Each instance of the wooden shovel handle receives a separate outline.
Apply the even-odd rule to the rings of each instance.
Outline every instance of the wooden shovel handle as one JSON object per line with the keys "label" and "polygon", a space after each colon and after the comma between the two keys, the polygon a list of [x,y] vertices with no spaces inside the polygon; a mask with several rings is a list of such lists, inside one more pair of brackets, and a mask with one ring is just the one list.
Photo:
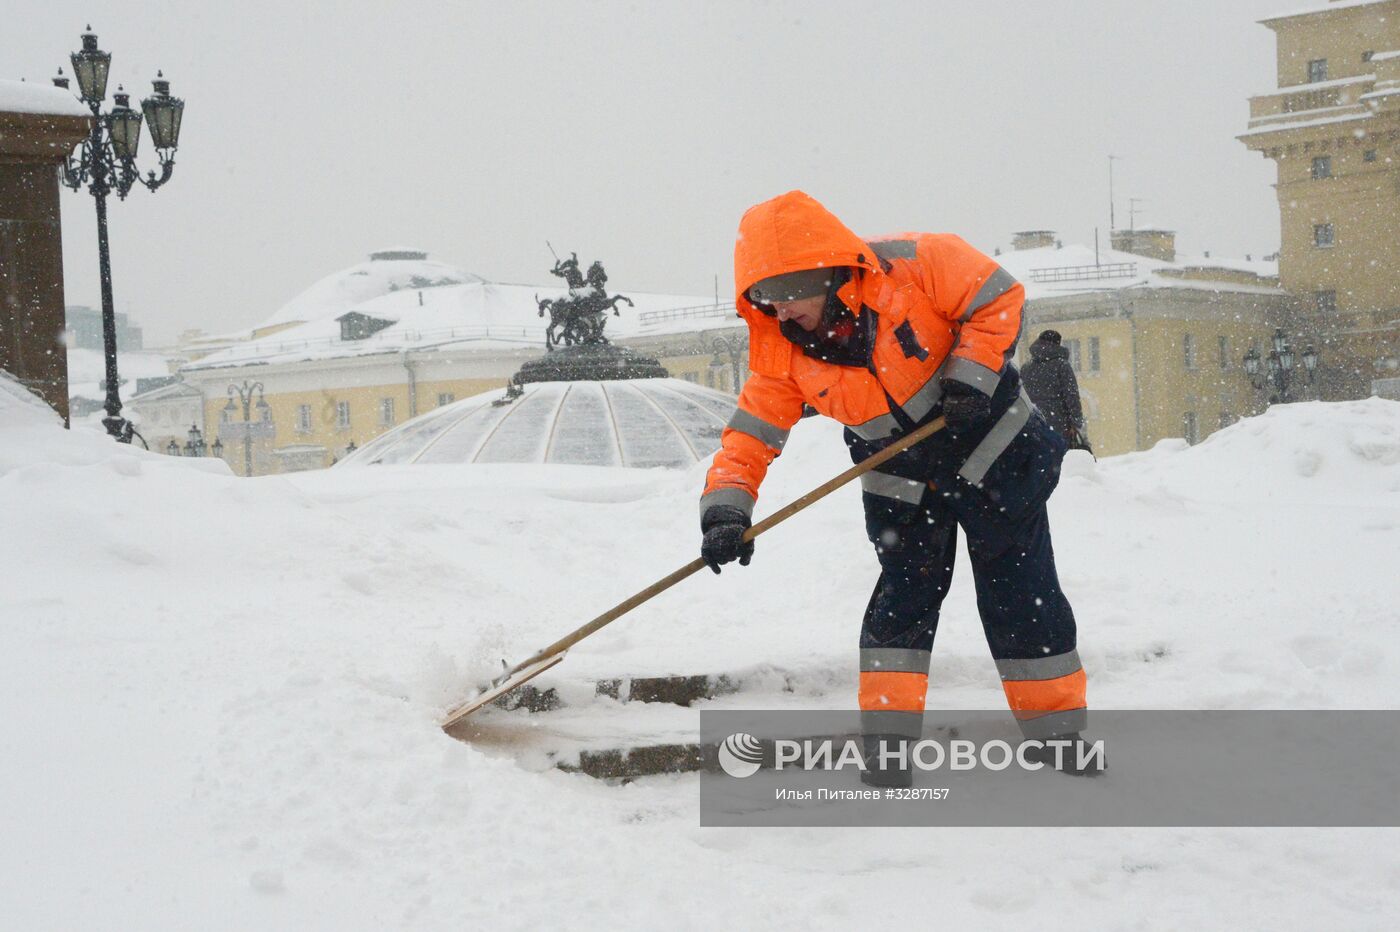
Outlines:
{"label": "wooden shovel handle", "polygon": [[[945,427],[945,418],[939,417],[898,440],[837,476],[795,500],[748,529],[743,536],[743,541],[750,541],[834,491],[932,435]],[[581,627],[539,651],[506,672],[503,678],[566,650],[623,615],[705,567],[703,558],[696,558],[605,612]]]}

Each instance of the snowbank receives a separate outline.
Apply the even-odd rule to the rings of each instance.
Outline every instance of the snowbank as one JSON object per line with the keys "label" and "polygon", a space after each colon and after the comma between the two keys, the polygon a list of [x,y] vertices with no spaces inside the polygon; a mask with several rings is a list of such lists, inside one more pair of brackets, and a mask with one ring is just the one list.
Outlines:
{"label": "snowbank", "polygon": [[[15,928],[385,928],[537,927],[548,923],[712,926],[721,896],[743,926],[844,926],[882,919],[980,927],[1029,922],[1046,927],[1389,927],[1400,869],[1395,831],[1056,830],[892,832],[698,830],[695,778],[656,778],[617,788],[545,768],[561,719],[487,710],[471,746],[443,737],[436,716],[472,682],[570,629],[695,556],[695,504],[703,470],[618,472],[567,467],[385,467],[249,479],[67,433],[0,382],[0,560],[10,584],[0,589],[0,778],[6,788],[0,901]],[[1400,403],[1281,407],[1189,449],[1165,448],[1099,463],[1075,453],[1051,506],[1063,579],[1079,618],[1092,704],[1100,707],[1395,708],[1400,697],[1400,591],[1392,568],[1400,543],[1395,442]],[[584,643],[549,677],[566,688],[599,675],[784,671],[740,703],[848,707],[853,700],[856,633],[875,572],[855,489],[846,489],[761,539],[753,566],[695,577]],[[930,703],[995,709],[1001,701],[962,558],[935,647]],[[765,487],[760,513],[770,511],[848,465],[837,429],[815,420],[801,423]],[[585,711],[600,740],[646,737],[626,709],[602,699]]]}

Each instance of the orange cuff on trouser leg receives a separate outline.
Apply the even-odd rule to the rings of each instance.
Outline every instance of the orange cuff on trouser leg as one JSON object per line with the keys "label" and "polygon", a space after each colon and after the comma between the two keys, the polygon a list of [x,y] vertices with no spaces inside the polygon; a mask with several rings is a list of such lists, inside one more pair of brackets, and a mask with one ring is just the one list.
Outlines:
{"label": "orange cuff on trouser leg", "polygon": [[859,702],[861,711],[862,732],[867,735],[880,735],[916,738],[920,737],[928,678],[927,674],[907,672],[877,671],[865,671],[860,674]]}
{"label": "orange cuff on trouser leg", "polygon": [[859,705],[861,710],[862,731],[868,735],[880,734],[919,737],[928,683],[929,651],[903,648],[861,648],[860,655]]}
{"label": "orange cuff on trouser leg", "polygon": [[923,712],[928,682],[927,674],[904,672],[870,671],[860,673],[859,702],[861,711]]}
{"label": "orange cuff on trouser leg", "polygon": [[1079,663],[1077,652],[1071,651],[1064,654],[1030,660],[1005,660],[997,662],[1009,706],[1027,737],[1044,738],[1082,730],[1086,721],[1086,675]]}

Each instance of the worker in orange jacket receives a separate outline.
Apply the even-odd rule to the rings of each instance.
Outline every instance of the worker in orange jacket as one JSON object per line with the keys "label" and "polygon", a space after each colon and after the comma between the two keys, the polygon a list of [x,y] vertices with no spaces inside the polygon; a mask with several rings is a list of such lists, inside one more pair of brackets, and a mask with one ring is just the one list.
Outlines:
{"label": "worker in orange jacket", "polygon": [[[714,571],[735,559],[747,566],[754,544],[743,542],[764,476],[807,406],[846,425],[845,438],[856,463],[941,414],[948,427],[861,477],[867,530],[883,568],[865,614],[861,635],[859,700],[869,753],[876,740],[917,738],[925,702],[929,663],[941,603],[951,582],[958,524],[967,536],[981,620],[1011,708],[1027,738],[1078,740],[1086,716],[1085,675],[1077,655],[1074,615],[1057,579],[1046,508],[1066,448],[1023,392],[1012,359],[1022,325],[1024,288],[996,262],[954,235],[923,233],[864,241],[809,195],[796,190],[750,208],[742,218],[735,249],[736,305],[749,328],[750,374],[709,471],[701,504],[702,556]],[[907,768],[882,768],[873,760],[866,781],[907,786]]]}

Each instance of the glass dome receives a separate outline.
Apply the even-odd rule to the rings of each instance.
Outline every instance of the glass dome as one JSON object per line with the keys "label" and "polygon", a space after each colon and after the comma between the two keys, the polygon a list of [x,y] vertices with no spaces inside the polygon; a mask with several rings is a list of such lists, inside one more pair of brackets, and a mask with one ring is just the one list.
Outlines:
{"label": "glass dome", "polygon": [[520,397],[503,404],[504,391],[493,391],[445,406],[392,429],[345,458],[338,466],[413,463],[541,463],[602,466],[687,468],[718,450],[721,432],[735,409],[735,397],[671,377],[613,381],[546,382],[526,384]]}

